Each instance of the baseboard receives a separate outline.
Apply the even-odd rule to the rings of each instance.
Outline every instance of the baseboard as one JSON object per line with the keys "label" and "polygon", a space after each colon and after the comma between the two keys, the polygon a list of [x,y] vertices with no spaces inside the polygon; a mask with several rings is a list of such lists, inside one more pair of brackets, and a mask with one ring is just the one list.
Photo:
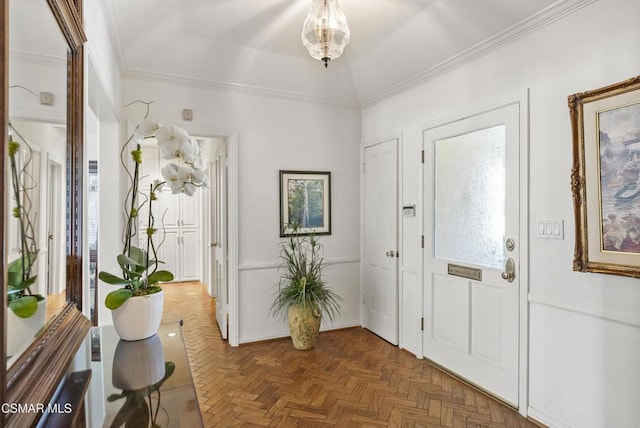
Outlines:
{"label": "baseboard", "polygon": [[[289,337],[290,334],[287,328],[282,330],[272,331],[267,333],[256,336],[240,338],[239,343],[244,344],[280,339]],[[359,321],[344,321],[346,322],[335,323],[328,327],[324,326],[321,326],[320,332],[327,331],[331,331],[344,329],[356,327],[360,327]]]}
{"label": "baseboard", "polygon": [[560,422],[549,416],[533,408],[528,407],[527,411],[528,415],[528,419],[530,419],[535,423],[539,424],[542,426],[546,426],[550,428],[571,428],[570,426]]}

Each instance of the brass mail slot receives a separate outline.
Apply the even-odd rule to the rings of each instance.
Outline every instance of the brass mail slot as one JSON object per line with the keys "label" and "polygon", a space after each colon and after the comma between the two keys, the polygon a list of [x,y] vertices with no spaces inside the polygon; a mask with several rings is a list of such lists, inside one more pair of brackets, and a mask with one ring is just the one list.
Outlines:
{"label": "brass mail slot", "polygon": [[477,268],[473,268],[459,265],[452,264],[448,264],[448,268],[447,273],[450,275],[462,277],[478,281],[482,281],[482,270]]}

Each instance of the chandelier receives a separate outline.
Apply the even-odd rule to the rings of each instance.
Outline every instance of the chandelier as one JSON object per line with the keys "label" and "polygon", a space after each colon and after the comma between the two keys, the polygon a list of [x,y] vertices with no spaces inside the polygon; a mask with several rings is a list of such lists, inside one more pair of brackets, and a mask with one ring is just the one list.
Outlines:
{"label": "chandelier", "polygon": [[340,8],[337,0],[312,0],[311,8],[303,26],[302,35],[302,41],[312,57],[322,61],[327,68],[329,61],[339,57],[350,40],[350,33],[345,15]]}

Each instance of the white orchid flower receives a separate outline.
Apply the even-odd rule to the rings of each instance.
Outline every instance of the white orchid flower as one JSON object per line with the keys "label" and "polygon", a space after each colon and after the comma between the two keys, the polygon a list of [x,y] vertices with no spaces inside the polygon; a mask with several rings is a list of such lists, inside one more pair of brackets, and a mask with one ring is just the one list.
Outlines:
{"label": "white orchid flower", "polygon": [[155,179],[153,182],[152,188],[156,191],[158,192],[162,190],[162,189],[166,183],[165,181],[160,181],[159,179]]}
{"label": "white orchid flower", "polygon": [[165,159],[181,158],[186,162],[192,162],[196,154],[196,149],[192,143],[188,133],[182,129],[172,125],[162,127],[157,130],[155,135],[164,160]]}
{"label": "white orchid flower", "polygon": [[199,153],[194,159],[192,163],[191,164],[192,167],[197,170],[203,170],[204,166],[204,165],[201,157]]}
{"label": "white orchid flower", "polygon": [[154,135],[157,129],[161,127],[160,123],[156,120],[148,119],[143,119],[137,126],[134,132],[134,139],[138,142],[145,138],[150,137]]}
{"label": "white orchid flower", "polygon": [[195,154],[195,156],[199,156],[200,154],[200,144],[199,144],[197,139],[192,137],[190,140],[192,145],[194,146]]}
{"label": "white orchid flower", "polygon": [[198,187],[195,185],[191,183],[187,182],[185,182],[182,188],[181,192],[189,196],[193,196],[193,195],[196,191]]}
{"label": "white orchid flower", "polygon": [[182,167],[179,172],[181,179],[186,182],[192,183],[199,186],[202,185],[206,185],[207,177],[206,173],[204,171],[198,170],[192,168]]}
{"label": "white orchid flower", "polygon": [[171,163],[162,168],[161,173],[162,176],[171,190],[174,195],[181,192],[185,182],[181,178],[179,172],[179,168],[176,164]]}

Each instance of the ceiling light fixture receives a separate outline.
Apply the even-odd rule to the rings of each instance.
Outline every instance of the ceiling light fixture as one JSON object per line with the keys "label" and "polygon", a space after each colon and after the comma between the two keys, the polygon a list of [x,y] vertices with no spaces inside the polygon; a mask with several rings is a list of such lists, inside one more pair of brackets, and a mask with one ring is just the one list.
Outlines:
{"label": "ceiling light fixture", "polygon": [[328,67],[328,62],[333,59],[337,58],[342,54],[345,47],[349,42],[350,38],[350,32],[345,15],[340,8],[337,0],[312,0],[311,8],[303,26],[302,35],[302,40],[304,45],[308,50],[310,55],[314,58],[324,62],[325,67]]}

